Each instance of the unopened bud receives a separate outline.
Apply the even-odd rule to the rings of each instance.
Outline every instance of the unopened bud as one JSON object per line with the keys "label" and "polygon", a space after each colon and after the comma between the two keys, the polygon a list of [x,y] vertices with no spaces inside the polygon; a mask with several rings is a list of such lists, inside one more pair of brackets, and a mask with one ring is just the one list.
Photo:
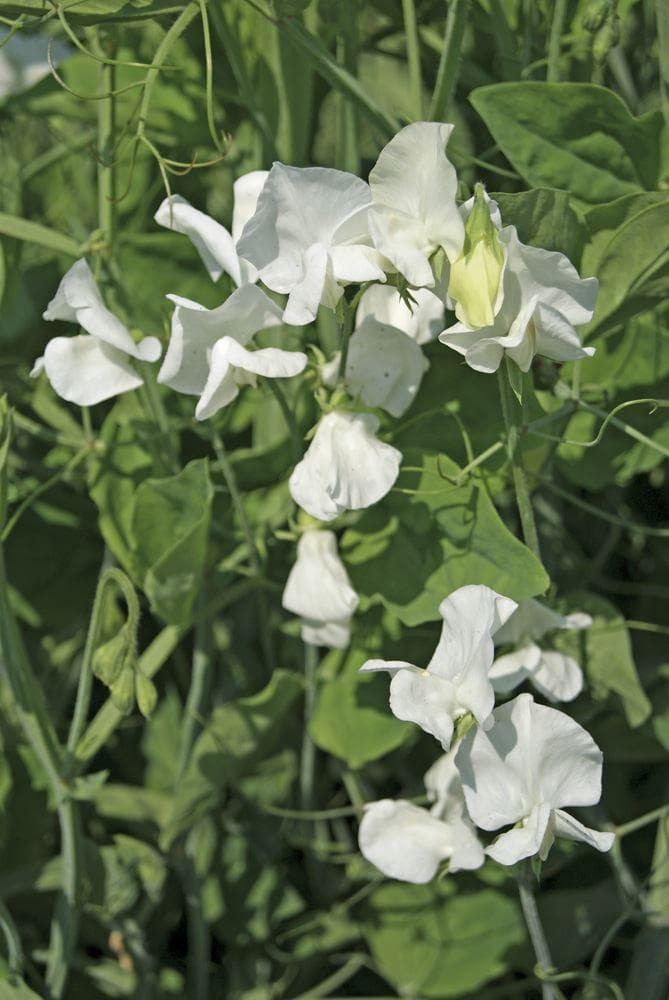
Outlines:
{"label": "unopened bud", "polygon": [[125,628],[121,628],[114,636],[96,649],[92,659],[92,670],[95,676],[107,686],[111,687],[119,676],[123,668],[128,652],[128,638]]}
{"label": "unopened bud", "polygon": [[135,673],[132,667],[125,666],[116,680],[111,686],[111,698],[114,705],[122,714],[126,715],[131,712],[134,704],[135,682]]}
{"label": "unopened bud", "polygon": [[135,687],[135,698],[140,712],[145,718],[149,718],[153,712],[156,706],[158,697],[156,688],[152,680],[137,670],[134,677]]}
{"label": "unopened bud", "polygon": [[504,250],[499,240],[498,232],[491,219],[489,206],[482,185],[477,185],[472,210],[465,225],[465,240],[462,254],[451,266],[448,294],[454,300],[456,317],[462,322],[474,329],[493,325],[496,314],[505,259]]}

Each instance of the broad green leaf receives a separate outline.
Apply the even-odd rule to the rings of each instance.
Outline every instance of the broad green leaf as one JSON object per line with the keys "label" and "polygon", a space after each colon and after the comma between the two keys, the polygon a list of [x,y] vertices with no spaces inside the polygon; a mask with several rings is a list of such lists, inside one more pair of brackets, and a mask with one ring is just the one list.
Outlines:
{"label": "broad green leaf", "polygon": [[530,186],[553,188],[568,191],[586,203],[593,204],[612,200],[638,191],[657,189],[660,166],[660,136],[662,117],[659,112],[650,112],[638,118],[632,116],[623,102],[614,92],[592,84],[521,82],[497,84],[475,90],[469,99],[509,161]]}
{"label": "broad green leaf", "polygon": [[143,578],[143,587],[156,614],[171,624],[182,624],[190,621],[204,571],[213,497],[213,491],[206,459],[191,461],[178,475],[162,479],[148,479],[141,483],[135,496],[132,523],[134,542],[133,557]]}
{"label": "broad green leaf", "polygon": [[665,926],[656,927],[645,924],[640,929],[634,941],[629,973],[625,986],[624,996],[633,1000],[665,1000],[669,986],[669,928]]}
{"label": "broad green leaf", "polygon": [[[348,653],[338,675],[333,679],[326,680],[319,686],[316,703],[309,725],[309,731],[317,746],[345,761],[352,768],[357,769],[393,750],[415,734],[414,727],[395,718],[388,708],[388,688],[374,675],[361,675],[358,668],[375,653],[370,649],[352,649]],[[323,662],[322,671],[327,677],[329,661],[339,656],[335,651]]]}
{"label": "broad green leaf", "polygon": [[615,606],[600,596],[587,593],[573,594],[573,606],[593,616],[593,625],[583,632],[569,635],[564,632],[554,637],[556,647],[571,652],[584,668],[587,689],[594,700],[600,702],[614,696],[620,701],[629,726],[634,728],[642,724],[650,715],[651,705],[638,677],[628,630],[623,617]]}
{"label": "broad green leaf", "polygon": [[570,195],[565,191],[540,188],[515,194],[503,193],[494,193],[490,195],[499,205],[504,225],[515,225],[522,242],[544,249],[558,251],[564,254],[577,266],[587,237],[587,230],[572,206]]}
{"label": "broad green leaf", "polygon": [[239,783],[273,752],[284,749],[299,732],[289,714],[297,712],[296,705],[302,693],[302,681],[297,675],[281,670],[276,670],[267,686],[258,694],[219,706],[214,711],[209,722],[195,743],[188,768],[176,791],[171,815],[165,825],[162,840],[163,846],[168,847],[178,835],[188,829],[217,803],[226,785]]}
{"label": "broad green leaf", "polygon": [[[150,0],[146,3],[142,3],[137,0],[64,0],[61,6],[69,19],[88,24],[93,24],[111,21],[133,21],[151,18],[162,13],[174,12],[175,6],[173,0]],[[44,16],[44,0],[12,0],[1,4],[0,10],[4,16],[18,16],[22,14],[33,16]]]}
{"label": "broad green leaf", "polygon": [[438,604],[454,590],[466,584],[483,584],[515,599],[538,595],[547,589],[549,580],[539,561],[511,532],[502,521],[480,480],[470,479],[462,486],[455,486],[444,477],[456,477],[461,469],[446,456],[424,455],[416,449],[403,448],[404,466],[421,468],[420,472],[403,472],[396,487],[384,501],[364,514],[358,523],[344,534],[341,547],[353,585],[358,592],[370,598],[378,598],[408,626],[439,619]]}
{"label": "broad green leaf", "polygon": [[460,998],[505,972],[509,965],[508,951],[524,942],[526,933],[517,904],[502,893],[491,889],[456,895],[453,882],[424,885],[384,884],[372,894],[366,908],[368,917],[362,929],[380,971],[397,990],[400,995],[417,996],[439,1000],[452,997]]}
{"label": "broad green leaf", "polygon": [[22,979],[7,972],[0,972],[0,1000],[40,1000],[39,996],[28,987]]}
{"label": "broad green leaf", "polygon": [[4,234],[19,240],[37,244],[57,253],[72,257],[82,257],[82,248],[77,241],[66,235],[34,222],[18,217],[0,213],[0,233]]}

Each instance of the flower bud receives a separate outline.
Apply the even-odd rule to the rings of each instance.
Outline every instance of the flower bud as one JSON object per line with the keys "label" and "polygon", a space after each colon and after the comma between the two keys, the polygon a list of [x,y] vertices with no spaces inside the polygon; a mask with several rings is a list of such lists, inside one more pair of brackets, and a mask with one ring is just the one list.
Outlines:
{"label": "flower bud", "polygon": [[459,320],[473,329],[490,326],[494,323],[505,259],[504,251],[500,243],[497,230],[492,221],[482,185],[477,185],[472,209],[465,225],[465,239],[463,252],[451,266],[448,294],[455,301],[455,313]]}
{"label": "flower bud", "polygon": [[111,686],[111,698],[114,705],[121,713],[125,715],[129,714],[132,710],[134,702],[135,686],[135,673],[132,667],[125,666],[116,680]]}
{"label": "flower bud", "polygon": [[582,24],[585,30],[591,33],[597,32],[603,25],[609,13],[609,9],[611,5],[610,0],[593,0],[587,7],[582,16]]}
{"label": "flower bud", "polygon": [[121,673],[128,653],[128,638],[126,628],[123,627],[110,639],[96,649],[92,659],[92,670],[95,676],[108,687],[112,687]]}
{"label": "flower bud", "polygon": [[153,712],[156,706],[158,697],[156,688],[152,680],[137,670],[134,679],[134,686],[136,702],[140,712],[145,718],[149,718]]}

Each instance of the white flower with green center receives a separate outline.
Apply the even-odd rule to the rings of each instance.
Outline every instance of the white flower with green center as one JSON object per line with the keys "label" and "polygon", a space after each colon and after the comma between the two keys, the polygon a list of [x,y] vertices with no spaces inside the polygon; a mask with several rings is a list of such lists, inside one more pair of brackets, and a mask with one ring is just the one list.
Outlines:
{"label": "white flower with green center", "polygon": [[308,644],[333,648],[345,648],[350,640],[350,622],[359,601],[357,593],[353,590],[345,568],[338,554],[336,534],[326,530],[308,530],[300,537],[297,548],[297,559],[291,570],[282,597],[282,604],[285,609],[302,618],[302,640]]}
{"label": "white flower with green center", "polygon": [[415,287],[434,287],[435,281],[430,258],[441,249],[449,261],[455,260],[463,249],[464,225],[456,203],[457,179],[455,169],[448,159],[445,149],[454,125],[426,122],[415,122],[405,127],[385,146],[369,176],[373,205],[370,215],[370,226],[377,250]]}
{"label": "white flower with green center", "polygon": [[290,492],[295,502],[310,515],[322,521],[331,521],[346,510],[358,510],[371,506],[387,494],[397,478],[402,457],[401,452],[375,437],[380,422],[373,414],[332,411],[321,419],[306,453],[294,470],[289,481]]}
{"label": "white flower with green center", "polygon": [[92,273],[86,261],[82,259],[77,261],[63,277],[54,297],[43,314],[44,320],[77,323],[87,333],[71,337],[56,337],[49,341],[42,356],[36,360],[31,375],[35,376],[44,371],[55,392],[63,399],[82,406],[90,406],[139,387],[144,382],[131,364],[131,359],[143,361],[156,361],[162,352],[158,338],[148,336],[137,343],[123,324],[104,304]]}
{"label": "white flower with green center", "polygon": [[255,385],[258,377],[279,378],[292,377],[303,371],[308,361],[305,353],[274,348],[248,349],[252,339],[258,332],[282,324],[281,311],[256,285],[248,284],[239,288],[219,307],[209,310],[196,302],[174,295],[167,296],[175,303],[170,343],[157,379],[180,393],[200,396],[195,413],[197,420],[207,419],[234,400],[243,385]]}
{"label": "white flower with green center", "polygon": [[438,740],[445,750],[449,749],[456,721],[470,712],[480,725],[485,725],[494,707],[494,691],[488,675],[494,659],[493,636],[518,606],[516,602],[482,585],[467,585],[456,590],[440,604],[439,611],[443,621],[440,641],[426,669],[422,669],[406,661],[369,660],[362,666],[361,671],[386,671],[391,674],[390,705],[392,712],[400,719],[415,723]]}
{"label": "white flower with green center", "polygon": [[528,679],[541,694],[552,702],[564,702],[573,700],[583,689],[583,674],[580,666],[573,657],[558,651],[542,648],[539,643],[547,633],[559,630],[580,630],[588,628],[592,623],[592,619],[588,614],[577,612],[563,616],[533,599],[520,602],[517,610],[495,636],[495,645],[512,645],[516,648],[496,658],[490,671],[490,678],[496,693],[508,693]]}
{"label": "white flower with green center", "polygon": [[257,201],[268,175],[268,171],[254,171],[238,178],[233,184],[234,200],[231,232],[207,214],[195,208],[183,197],[176,195],[165,198],[155,214],[154,219],[161,226],[189,237],[199,254],[212,280],[217,281],[223,273],[227,273],[238,286],[257,281],[257,270],[238,253],[237,245],[245,225],[255,212]]}
{"label": "white flower with green center", "polygon": [[609,851],[614,839],[614,834],[599,832],[583,825],[563,809],[567,806],[587,806],[597,804],[601,795],[602,754],[592,738],[577,722],[558,710],[536,704],[530,694],[522,694],[493,712],[493,727],[468,732],[455,755],[460,774],[469,815],[479,828],[490,832],[506,826],[513,827],[499,836],[486,850],[487,855],[507,866],[536,855],[544,861],[556,837],[582,841],[601,851]]}
{"label": "white flower with green center", "polygon": [[237,247],[239,253],[257,268],[260,278],[269,289],[289,295],[283,319],[288,324],[304,325],[314,321],[320,304],[334,309],[346,284],[386,280],[381,258],[372,244],[368,223],[371,196],[369,186],[360,178],[342,171],[317,167],[295,168],[275,162],[259,197],[256,212],[247,224]]}
{"label": "white flower with green center", "polygon": [[480,868],[484,861],[484,852],[472,823],[467,814],[459,774],[454,763],[454,753],[441,756],[425,775],[424,780],[429,797],[434,803],[429,811],[404,800],[386,799],[366,804],[359,830],[359,844],[362,855],[388,877],[417,884],[427,883],[434,878],[441,864],[447,860],[450,873]]}

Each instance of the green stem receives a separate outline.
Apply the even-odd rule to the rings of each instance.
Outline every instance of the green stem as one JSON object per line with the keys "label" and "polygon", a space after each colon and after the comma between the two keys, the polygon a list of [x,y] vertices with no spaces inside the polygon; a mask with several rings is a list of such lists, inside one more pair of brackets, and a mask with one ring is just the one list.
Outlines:
{"label": "green stem", "polygon": [[513,417],[513,404],[507,370],[502,364],[498,370],[498,382],[502,412],[507,436],[507,450],[511,467],[514,487],[523,536],[525,543],[540,562],[541,555],[539,542],[530,495],[521,459],[518,454],[518,428]]}
{"label": "green stem", "polygon": [[657,0],[655,2],[659,51],[661,100],[664,119],[667,126],[669,126],[669,8],[665,0]]}
{"label": "green stem", "polygon": [[411,98],[411,104],[414,120],[418,121],[422,119],[423,114],[422,107],[422,78],[420,52],[420,45],[414,0],[402,0],[402,5]]}
{"label": "green stem", "polygon": [[5,905],[4,901],[0,900],[0,926],[5,938],[7,949],[7,957],[10,974],[21,975],[23,967],[24,961],[23,951],[19,932],[10,912]]}
{"label": "green stem", "polygon": [[278,383],[276,379],[266,379],[270,389],[277,401],[282,412],[289,434],[293,453],[293,457],[296,462],[301,459],[303,449],[302,436],[293,412],[289,405],[283,390]]}
{"label": "green stem", "polygon": [[[523,914],[538,965],[541,971],[548,972],[553,968],[553,964],[549,948],[540,918],[532,885],[532,873],[527,862],[521,868],[518,874],[518,884],[520,901]],[[542,982],[541,989],[543,1000],[556,1000],[560,993],[549,983]]]}
{"label": "green stem", "polygon": [[194,859],[187,852],[182,867],[182,876],[188,920],[188,964],[190,987],[188,995],[192,1000],[209,1000],[209,969],[211,958],[211,935],[203,913],[201,882]]}
{"label": "green stem", "polygon": [[143,94],[138,117],[137,138],[141,139],[144,135],[148,118],[148,114],[153,88],[157,80],[164,62],[171,47],[183,33],[191,22],[200,14],[199,0],[191,0],[166,33],[155,53],[151,67],[148,71],[144,83]]}
{"label": "green stem", "polygon": [[304,719],[304,728],[301,752],[300,775],[300,805],[303,810],[309,810],[313,809],[314,799],[315,757],[316,748],[307,729],[315,706],[316,688],[316,672],[318,661],[318,651],[316,646],[305,642],[304,649],[305,694]]}
{"label": "green stem", "polygon": [[116,233],[116,206],[115,133],[116,129],[115,88],[116,68],[114,64],[100,63],[98,70],[100,93],[110,94],[107,98],[97,102],[98,127],[97,174],[98,214],[98,224],[104,235],[106,258],[111,256]]}
{"label": "green stem", "polygon": [[560,80],[561,43],[567,9],[567,0],[555,0],[547,50],[547,82],[556,82]]}
{"label": "green stem", "polygon": [[669,812],[669,805],[664,805],[644,815],[626,823],[616,827],[615,832],[617,837],[621,838],[661,819]]}
{"label": "green stem", "polygon": [[37,487],[30,495],[26,497],[8,520],[0,536],[0,542],[5,542],[21,517],[35,502],[41,496],[63,479],[79,465],[90,452],[89,446],[85,445],[51,477]]}
{"label": "green stem", "polygon": [[345,379],[347,365],[349,344],[354,322],[354,308],[347,303],[346,299],[342,296],[338,310],[338,324],[340,335],[340,356],[338,374],[338,382],[343,383]]}
{"label": "green stem", "polygon": [[[358,133],[358,116],[356,107],[347,94],[340,92],[337,96],[336,166],[340,169],[356,174],[360,173],[360,155]],[[347,70],[353,77],[357,77],[358,61],[358,23],[354,0],[346,0],[342,31],[337,40],[337,62]]]}
{"label": "green stem", "polygon": [[467,20],[469,0],[451,0],[447,17],[443,44],[436,82],[429,109],[428,118],[432,121],[446,121],[460,66],[462,43]]}
{"label": "green stem", "polygon": [[211,621],[205,620],[196,625],[191,682],[184,713],[181,736],[181,744],[177,770],[177,782],[183,777],[189,760],[191,749],[201,728],[201,720],[203,716],[211,684],[212,662],[212,642]]}

